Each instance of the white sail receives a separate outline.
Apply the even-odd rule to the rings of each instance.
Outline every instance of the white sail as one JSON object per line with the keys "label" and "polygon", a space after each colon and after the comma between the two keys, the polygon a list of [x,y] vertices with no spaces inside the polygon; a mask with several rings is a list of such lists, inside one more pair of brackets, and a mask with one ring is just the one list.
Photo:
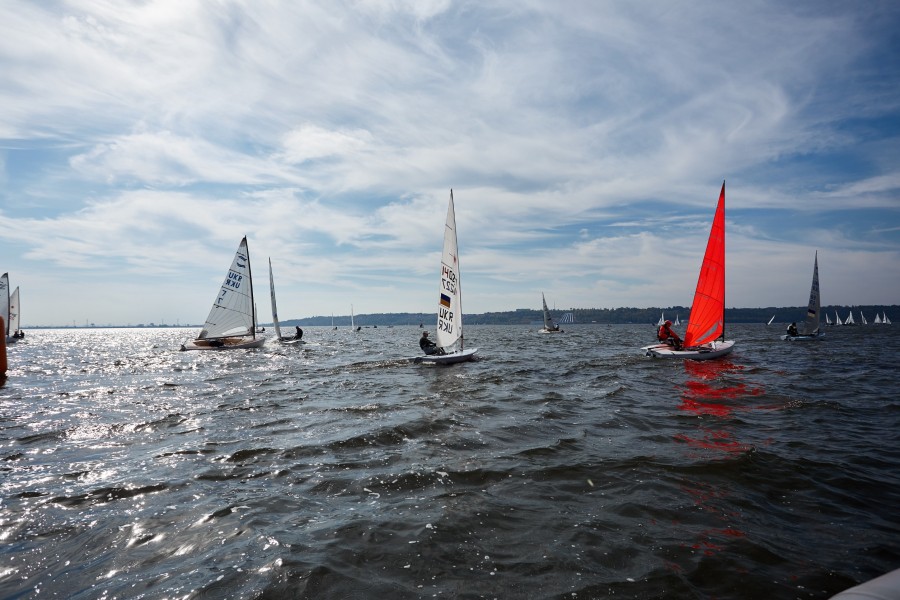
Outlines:
{"label": "white sail", "polygon": [[0,316],[3,320],[3,335],[9,337],[10,298],[8,273],[4,273],[0,278]]}
{"label": "white sail", "polygon": [[881,319],[880,315],[876,312],[876,316],[873,322],[873,324],[881,324]]}
{"label": "white sail", "polygon": [[241,242],[211,310],[197,340],[242,336],[255,336],[256,321],[254,307],[249,255],[246,236]]}
{"label": "white sail", "polygon": [[11,296],[9,308],[9,322],[8,327],[9,335],[13,335],[19,332],[20,328],[20,313],[19,288],[17,287],[13,292]]}
{"label": "white sail", "polygon": [[661,316],[657,324],[658,327],[663,325],[665,321],[664,312],[663,313],[662,311]]}
{"label": "white sail", "polygon": [[563,315],[560,321],[561,324],[574,324],[575,322],[574,317],[574,313],[572,312],[568,312]]}
{"label": "white sail", "polygon": [[835,310],[835,318],[836,316],[835,325],[838,326],[843,324],[843,323],[838,314],[837,310]]}
{"label": "white sail", "polygon": [[830,319],[829,314],[828,316],[826,312],[826,325],[829,326],[833,324],[831,320]]}
{"label": "white sail", "polygon": [[843,324],[846,325],[855,325],[855,322],[853,318],[852,311],[853,310],[851,310],[848,316],[844,321]]}
{"label": "white sail", "polygon": [[864,315],[860,309],[860,316],[862,323],[862,325],[867,325],[868,323]]}
{"label": "white sail", "polygon": [[887,316],[885,311],[883,314],[882,324],[891,324],[891,322]]}
{"label": "white sail", "polygon": [[543,313],[544,331],[556,331],[560,328],[554,322],[551,316],[543,293],[542,294],[542,307]]}
{"label": "white sail", "polygon": [[676,315],[676,318],[673,324],[675,326],[680,326],[681,324],[679,317],[679,315]]}
{"label": "white sail", "polygon": [[767,323],[767,325],[771,325],[774,320],[776,315],[773,314],[773,315]]}
{"label": "white sail", "polygon": [[818,333],[820,325],[820,295],[818,271],[817,260],[817,251],[814,261],[814,269],[806,317],[804,325],[803,335],[814,335]]}
{"label": "white sail", "polygon": [[445,225],[443,250],[441,261],[440,287],[437,326],[437,345],[449,352],[453,346],[459,342],[459,351],[464,349],[462,325],[461,293],[459,263],[453,194],[451,189],[450,197]]}
{"label": "white sail", "polygon": [[274,280],[271,259],[269,257],[269,272],[270,286],[271,304],[273,323],[276,335],[276,339],[280,339],[282,338],[279,320],[277,313],[275,289],[274,288]]}

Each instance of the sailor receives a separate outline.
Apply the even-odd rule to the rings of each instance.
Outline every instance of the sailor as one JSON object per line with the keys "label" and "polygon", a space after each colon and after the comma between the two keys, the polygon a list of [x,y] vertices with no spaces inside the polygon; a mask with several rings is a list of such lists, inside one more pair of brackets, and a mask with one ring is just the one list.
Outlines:
{"label": "sailor", "polygon": [[792,337],[797,337],[799,334],[797,327],[795,322],[792,322],[790,326],[787,329],[787,335],[791,336]]}
{"label": "sailor", "polygon": [[438,355],[444,354],[443,348],[438,348],[436,344],[428,338],[428,331],[423,331],[419,342],[421,350],[427,355],[440,354]]}
{"label": "sailor", "polygon": [[672,322],[670,320],[666,320],[663,325],[660,326],[658,330],[658,341],[674,346],[676,350],[681,348],[682,340],[675,331],[671,329]]}
{"label": "sailor", "polygon": [[301,326],[296,326],[296,331],[294,339],[299,340],[301,340],[303,335],[303,330],[299,327]]}

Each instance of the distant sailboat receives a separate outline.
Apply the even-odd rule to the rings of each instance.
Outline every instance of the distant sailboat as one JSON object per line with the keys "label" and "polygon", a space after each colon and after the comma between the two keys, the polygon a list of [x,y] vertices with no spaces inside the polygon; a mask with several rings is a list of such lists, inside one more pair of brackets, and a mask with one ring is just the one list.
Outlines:
{"label": "distant sailboat", "polygon": [[835,308],[835,318],[836,316],[835,325],[838,326],[843,325],[843,323],[838,314],[837,310]]}
{"label": "distant sailboat", "polygon": [[542,294],[542,300],[543,320],[544,326],[538,331],[541,333],[558,333],[562,331],[558,325],[554,323],[547,306],[543,292]]}
{"label": "distant sailboat", "polygon": [[681,324],[678,314],[677,316],[676,314],[676,318],[673,324],[675,326],[680,326]]}
{"label": "distant sailboat", "polygon": [[560,320],[560,324],[573,324],[575,323],[574,314],[573,312],[569,312],[564,314]]}
{"label": "distant sailboat", "polygon": [[876,312],[876,316],[874,320],[873,319],[873,324],[881,324],[881,319],[880,315]]}
{"label": "distant sailboat", "polygon": [[853,326],[856,325],[856,324],[853,318],[852,311],[853,310],[851,310],[847,318],[844,320],[843,325],[849,326]]}
{"label": "distant sailboat", "polygon": [[293,344],[302,343],[302,330],[297,328],[298,334],[292,337],[282,337],[280,324],[277,312],[275,291],[274,284],[274,279],[271,258],[269,258],[269,269],[270,291],[271,304],[273,323],[276,335],[276,340],[288,344]]}
{"label": "distant sailboat", "polygon": [[800,335],[794,335],[786,334],[781,337],[782,340],[795,341],[804,341],[820,339],[824,337],[824,333],[820,332],[820,293],[817,260],[817,251],[814,260],[814,268],[808,306],[803,330]]}
{"label": "distant sailboat", "polygon": [[14,343],[20,338],[24,336],[19,328],[19,287],[10,295],[8,273],[4,273],[0,278],[0,316],[3,320],[3,333],[6,343]]}
{"label": "distant sailboat", "polygon": [[773,315],[767,323],[767,327],[769,325],[771,325],[775,318],[775,317],[774,313]]}
{"label": "distant sailboat", "polygon": [[19,287],[16,287],[12,294],[10,299],[8,329],[10,338],[14,341],[24,337],[24,333],[20,330],[20,308]]}
{"label": "distant sailboat", "polygon": [[265,338],[256,336],[256,315],[254,305],[252,280],[249,251],[246,236],[240,243],[224,281],[221,286],[211,310],[201,331],[196,339],[182,345],[181,350],[216,350],[257,348],[264,344]]}
{"label": "distant sailboat", "polygon": [[665,321],[664,312],[662,312],[661,315],[660,319],[657,323],[657,327],[661,326],[663,325]]}
{"label": "distant sailboat", "polygon": [[868,325],[868,323],[864,315],[860,309],[860,316],[862,323],[860,324],[864,325]]}
{"label": "distant sailboat", "polygon": [[886,312],[883,312],[882,324],[886,324],[890,325],[892,323],[891,322],[888,317],[887,318]]}
{"label": "distant sailboat", "polygon": [[658,358],[686,358],[696,360],[702,360],[716,358],[730,353],[735,345],[734,340],[724,340],[725,272],[725,183],[723,182],[698,279],[682,350],[666,344],[656,344],[642,348],[646,356]]}
{"label": "distant sailboat", "polygon": [[833,324],[826,312],[826,326],[832,326]]}
{"label": "distant sailboat", "polygon": [[453,194],[451,190],[444,230],[443,250],[441,260],[439,303],[437,311],[437,325],[436,340],[437,346],[443,350],[445,354],[432,354],[416,358],[416,362],[424,362],[446,364],[472,360],[478,348],[464,349],[463,316],[461,305],[461,281]]}

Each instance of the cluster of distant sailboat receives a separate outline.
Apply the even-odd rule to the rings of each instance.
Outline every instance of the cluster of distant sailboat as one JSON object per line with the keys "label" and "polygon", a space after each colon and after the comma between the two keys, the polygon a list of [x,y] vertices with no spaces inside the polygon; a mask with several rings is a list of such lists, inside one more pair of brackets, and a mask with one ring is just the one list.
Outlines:
{"label": "cluster of distant sailboat", "polygon": [[[688,319],[684,340],[666,340],[641,348],[646,356],[657,358],[682,358],[702,360],[724,356],[732,351],[736,341],[725,339],[724,307],[725,303],[725,185],[723,181]],[[198,336],[182,345],[181,350],[213,350],[259,348],[267,339],[257,335],[265,330],[259,326],[254,298],[248,241],[245,236],[241,241],[207,318]],[[434,353],[415,358],[416,362],[446,364],[471,360],[478,349],[465,348],[463,332],[460,272],[453,193],[451,189],[444,231],[444,240],[441,261],[436,340]],[[821,330],[817,252],[816,252],[809,302],[802,332],[793,328],[782,339],[796,341],[819,339],[825,335]],[[24,336],[19,327],[19,288],[10,294],[7,273],[0,277],[0,315],[3,319],[6,341],[11,342]],[[282,336],[277,312],[272,261],[269,257],[269,281],[275,341],[285,344],[302,344],[302,330],[297,326],[295,336]],[[565,332],[559,324],[574,323],[574,313],[566,313],[558,323],[554,321],[542,293],[543,327],[538,331],[548,334]],[[852,310],[843,321],[835,310],[835,321],[825,316],[825,326],[856,326]],[[874,324],[892,324],[887,314],[875,315]],[[859,311],[861,325],[869,324],[864,315]],[[681,325],[680,315],[676,314],[673,326]],[[669,323],[662,313],[658,326]],[[774,314],[767,324],[771,325],[775,318]]]}

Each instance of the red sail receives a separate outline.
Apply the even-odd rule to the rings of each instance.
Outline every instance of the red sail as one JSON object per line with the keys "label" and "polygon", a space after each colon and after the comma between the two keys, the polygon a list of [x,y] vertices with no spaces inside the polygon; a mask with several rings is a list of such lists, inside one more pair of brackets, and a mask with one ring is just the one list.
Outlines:
{"label": "red sail", "polygon": [[725,224],[724,215],[725,183],[723,183],[718,202],[691,309],[689,322],[684,341],[684,346],[694,346],[706,343],[714,340],[724,333],[725,276]]}

